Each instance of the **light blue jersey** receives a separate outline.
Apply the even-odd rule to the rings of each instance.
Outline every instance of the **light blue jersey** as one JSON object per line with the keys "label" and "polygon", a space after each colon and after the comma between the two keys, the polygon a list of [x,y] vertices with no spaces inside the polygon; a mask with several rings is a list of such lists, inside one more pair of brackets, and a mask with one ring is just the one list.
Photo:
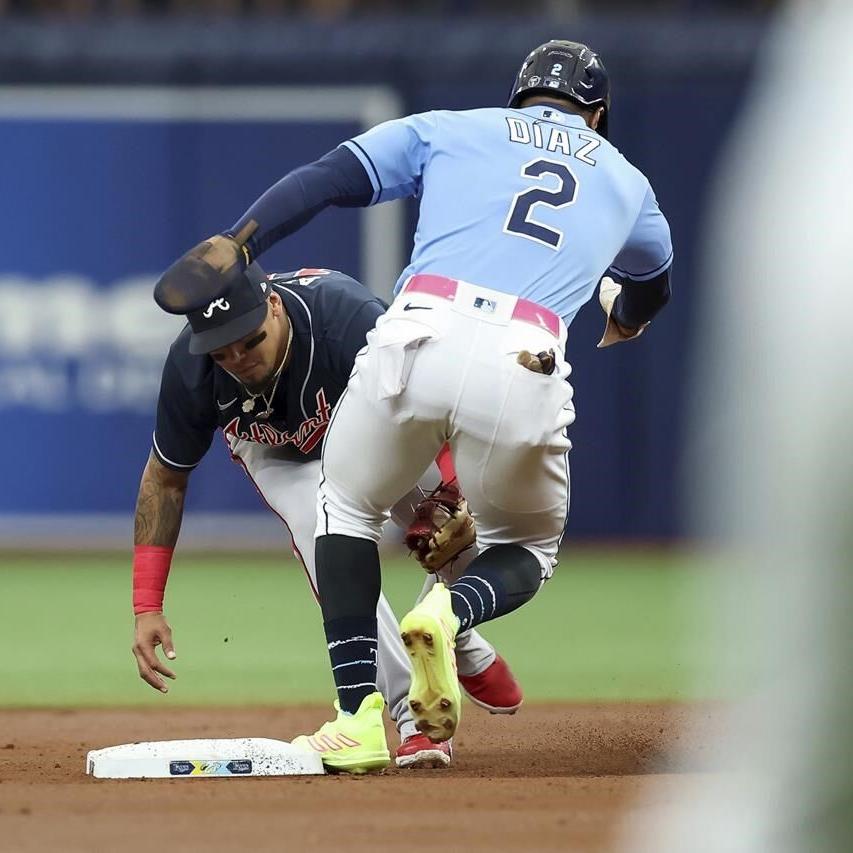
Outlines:
{"label": "light blue jersey", "polygon": [[420,213],[411,260],[396,284],[395,293],[415,272],[443,275],[533,300],[559,314],[568,326],[609,268],[640,282],[661,274],[672,263],[671,233],[647,179],[608,142],[586,126],[583,118],[547,104],[518,109],[489,108],[458,112],[436,111],[387,122],[345,143],[369,173],[374,190],[373,204],[409,196],[420,197]]}

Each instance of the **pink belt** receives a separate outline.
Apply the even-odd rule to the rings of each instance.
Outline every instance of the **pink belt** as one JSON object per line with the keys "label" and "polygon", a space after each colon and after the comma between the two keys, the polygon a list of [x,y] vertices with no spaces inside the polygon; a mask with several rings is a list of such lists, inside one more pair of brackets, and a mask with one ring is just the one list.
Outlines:
{"label": "pink belt", "polygon": [[[555,337],[560,338],[560,318],[553,312],[530,300],[518,298],[511,318],[528,323],[551,332]],[[444,298],[452,302],[456,297],[458,281],[447,277],[430,274],[416,274],[411,277],[404,287],[403,292],[420,292]]]}

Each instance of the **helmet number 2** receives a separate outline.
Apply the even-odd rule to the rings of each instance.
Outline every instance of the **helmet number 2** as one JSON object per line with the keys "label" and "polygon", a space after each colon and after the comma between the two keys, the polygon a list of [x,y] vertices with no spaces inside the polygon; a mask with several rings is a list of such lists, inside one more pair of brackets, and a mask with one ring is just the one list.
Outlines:
{"label": "helmet number 2", "polygon": [[522,177],[538,181],[547,180],[548,184],[553,185],[556,178],[556,189],[547,189],[542,186],[526,189],[517,193],[514,197],[503,229],[505,233],[520,236],[548,246],[556,251],[562,247],[564,235],[562,231],[539,222],[531,217],[537,204],[559,209],[572,205],[576,200],[578,184],[576,177],[565,163],[542,159],[538,159],[524,165],[521,170]]}

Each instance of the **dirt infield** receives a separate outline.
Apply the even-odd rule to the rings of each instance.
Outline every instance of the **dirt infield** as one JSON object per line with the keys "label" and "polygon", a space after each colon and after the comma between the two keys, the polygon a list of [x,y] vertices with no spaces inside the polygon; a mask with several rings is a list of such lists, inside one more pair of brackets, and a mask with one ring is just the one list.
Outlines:
{"label": "dirt infield", "polygon": [[[287,739],[326,720],[327,708],[73,711],[0,711],[0,851],[137,851],[302,850],[444,850],[554,850],[607,851],[621,815],[637,808],[640,793],[664,803],[699,765],[716,713],[708,706],[613,704],[526,706],[514,717],[493,717],[467,705],[450,769],[425,771],[388,770],[383,776],[267,779],[200,779],[125,781],[96,780],[84,775],[84,757],[88,749],[132,741],[206,737],[266,736]],[[668,750],[681,745],[682,767],[674,766]]]}

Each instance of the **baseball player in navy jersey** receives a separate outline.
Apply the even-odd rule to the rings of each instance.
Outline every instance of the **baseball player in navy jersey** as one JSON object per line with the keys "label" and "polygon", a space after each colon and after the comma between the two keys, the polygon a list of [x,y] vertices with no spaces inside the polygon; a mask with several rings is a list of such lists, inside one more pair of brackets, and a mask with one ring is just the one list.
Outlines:
{"label": "baseball player in navy jersey", "polygon": [[[317,590],[314,549],[321,441],[365,339],[386,306],[359,283],[340,273],[323,269],[308,269],[267,277],[255,263],[205,306],[187,313],[189,322],[172,345],[164,366],[152,450],[142,478],[135,520],[134,600],[136,623],[134,651],[142,679],[161,691],[168,690],[162,676],[173,677],[175,673],[159,660],[154,649],[160,643],[168,659],[175,658],[171,630],[162,613],[168,568],[179,531],[188,478],[208,450],[215,432],[221,428],[234,460],[240,463],[266,503],[287,526],[295,555],[302,561],[316,598]],[[378,686],[399,729],[402,742],[395,757],[399,766],[419,767],[448,765],[452,752],[417,732],[406,699],[410,682],[410,665],[399,638],[399,627],[386,599],[378,598],[378,642],[368,654],[378,665]],[[460,668],[475,694],[484,690],[501,712],[510,712],[521,701],[513,678],[484,638],[471,631],[460,648]],[[395,519],[405,528],[421,495],[417,493],[400,500]],[[429,474],[421,484],[433,486],[439,477]],[[453,569],[460,572],[470,557],[462,557]],[[169,307],[169,294],[161,294],[164,307]]]}
{"label": "baseball player in navy jersey", "polygon": [[365,206],[404,197],[420,198],[420,214],[410,263],[398,278],[394,303],[371,332],[326,433],[321,465],[315,562],[326,634],[340,711],[314,735],[293,741],[332,759],[330,744],[347,745],[334,753],[336,765],[356,773],[380,769],[390,761],[381,720],[383,698],[376,690],[376,667],[368,653],[377,635],[376,604],[381,584],[377,542],[391,506],[410,490],[444,441],[450,446],[458,477],[476,522],[478,555],[452,584],[439,583],[401,622],[402,637],[414,668],[408,702],[418,729],[437,743],[452,737],[459,720],[461,697],[455,670],[454,645],[459,632],[508,613],[530,600],[553,571],[569,507],[568,428],[575,416],[565,351],[568,325],[600,285],[598,297],[607,319],[599,347],[637,338],[670,297],[671,233],[647,179],[607,141],[610,83],[600,56],[583,44],[551,40],[525,58],[505,108],[430,112],[384,123],[289,174],[267,191],[218,242],[208,281],[213,294],[216,276],[240,267],[329,205]]}

